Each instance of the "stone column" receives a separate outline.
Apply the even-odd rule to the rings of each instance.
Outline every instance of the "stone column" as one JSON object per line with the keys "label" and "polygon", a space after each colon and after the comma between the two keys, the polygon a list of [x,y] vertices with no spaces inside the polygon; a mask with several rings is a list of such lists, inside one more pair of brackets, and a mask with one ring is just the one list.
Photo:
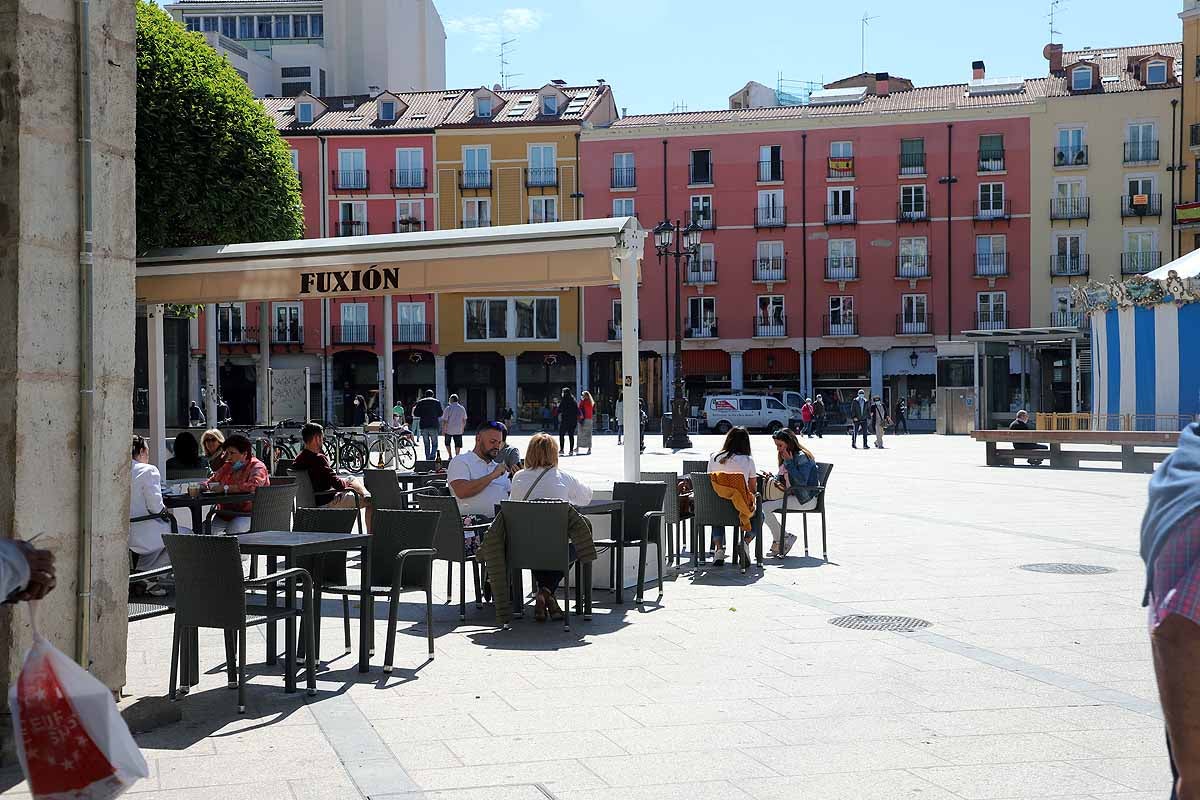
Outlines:
{"label": "stone column", "polygon": [[740,351],[730,351],[730,372],[731,390],[735,392],[741,391],[744,387],[743,366],[743,359],[744,353]]}
{"label": "stone column", "polygon": [[391,410],[394,404],[394,349],[393,345],[394,335],[394,298],[387,296],[381,298],[383,302],[383,325],[384,329],[383,342],[383,393],[380,401],[382,406],[380,410],[380,416],[382,420],[390,424],[391,418]]}
{"label": "stone column", "polygon": [[802,392],[808,397],[813,397],[815,390],[813,385],[812,364],[812,350],[801,352],[801,372]]}
{"label": "stone column", "polygon": [[517,405],[518,401],[517,382],[518,371],[517,366],[517,354],[504,355],[505,371],[505,405],[514,411],[514,422],[517,417]]}
{"label": "stone column", "polygon": [[219,421],[217,412],[218,392],[218,374],[219,352],[217,341],[217,305],[208,303],[204,308],[205,326],[205,367],[206,379],[205,412],[209,427],[217,427]]}
{"label": "stone column", "polygon": [[256,372],[257,384],[256,388],[258,425],[271,425],[270,394],[270,364],[272,329],[269,302],[260,302],[258,311],[259,361]]}
{"label": "stone column", "polygon": [[438,399],[444,403],[446,401],[448,393],[446,367],[446,357],[440,354],[434,355],[435,361],[435,393]]}
{"label": "stone column", "polygon": [[[77,4],[71,0],[0,0],[0,175],[0,319],[0,417],[10,435],[0,438],[0,517],[3,537],[39,537],[37,545],[55,552],[58,586],[39,606],[40,631],[63,652],[82,661],[113,690],[125,684],[131,415],[134,371],[135,143],[135,35],[132,3],[91,3],[89,24],[91,108],[91,239],[85,241],[79,198],[84,182]],[[24,611],[16,607],[0,608],[0,690],[6,690],[17,674],[32,640]],[[91,419],[84,418],[82,374],[88,338],[92,372]],[[83,530],[90,530],[90,559],[81,565]],[[85,446],[93,465],[86,483],[80,470]],[[94,277],[88,295],[83,292],[88,262]]]}
{"label": "stone column", "polygon": [[870,391],[872,397],[876,396],[883,397],[883,351],[870,351]]}

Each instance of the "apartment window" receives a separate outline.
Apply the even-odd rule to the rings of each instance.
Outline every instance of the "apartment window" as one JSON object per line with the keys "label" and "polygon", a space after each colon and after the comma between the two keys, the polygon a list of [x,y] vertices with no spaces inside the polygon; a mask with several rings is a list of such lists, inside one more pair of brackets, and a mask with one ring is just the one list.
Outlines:
{"label": "apartment window", "polygon": [[1073,69],[1071,75],[1071,85],[1073,91],[1087,91],[1092,88],[1093,80],[1093,69],[1089,66]]}
{"label": "apartment window", "polygon": [[828,335],[834,336],[843,335],[852,335],[856,333],[855,325],[854,296],[831,296],[828,300]]}
{"label": "apartment window", "polygon": [[1148,162],[1158,160],[1158,143],[1156,131],[1156,125],[1152,122],[1138,122],[1127,125],[1126,162]]}
{"label": "apartment window", "polygon": [[194,32],[201,32],[201,17],[197,16],[183,16],[184,24],[187,31]]}
{"label": "apartment window", "polygon": [[832,280],[852,280],[857,278],[856,239],[829,239],[827,246],[826,278]]}
{"label": "apartment window", "polygon": [[977,293],[977,323],[980,329],[999,329],[1007,326],[1006,291],[991,291]]}
{"label": "apartment window", "polygon": [[756,335],[764,335],[781,336],[785,335],[784,328],[785,323],[784,306],[785,301],[783,295],[760,295],[757,299],[758,314],[756,320]]}
{"label": "apartment window", "polygon": [[1080,127],[1071,127],[1069,128],[1060,128],[1057,135],[1058,143],[1055,154],[1055,166],[1076,166],[1087,165],[1087,154],[1084,129]]}
{"label": "apartment window", "polygon": [[357,344],[365,344],[371,341],[367,303],[342,303],[340,307],[341,335],[336,339],[342,343]]}
{"label": "apartment window", "polygon": [[611,188],[634,188],[636,184],[636,175],[634,153],[613,153]]}
{"label": "apartment window", "polygon": [[711,150],[694,150],[690,152],[689,177],[689,184],[711,184],[713,180]]}
{"label": "apartment window", "polygon": [[297,38],[308,38],[308,19],[307,15],[293,15],[292,22],[293,35]]}
{"label": "apartment window", "polygon": [[1063,276],[1071,276],[1087,274],[1086,263],[1083,257],[1084,242],[1082,234],[1076,233],[1060,234],[1055,236],[1055,252],[1052,267],[1052,275]]}
{"label": "apartment window", "polygon": [[1156,268],[1160,266],[1155,233],[1151,231],[1124,231],[1124,247],[1122,272],[1128,274],[1141,274]]}
{"label": "apartment window", "polygon": [[220,343],[240,343],[245,341],[245,333],[244,322],[246,318],[244,303],[231,303],[218,306],[218,339]]}
{"label": "apartment window", "polygon": [[714,221],[711,195],[694,195],[690,197],[691,221],[696,223],[702,228],[711,230],[714,226]]}
{"label": "apartment window", "polygon": [[1135,176],[1127,178],[1127,187],[1130,198],[1137,195],[1150,195],[1154,193],[1154,178],[1151,176]]}
{"label": "apartment window", "polygon": [[976,274],[983,276],[998,276],[1007,274],[1006,251],[1006,235],[982,235],[976,236]]}
{"label": "apartment window", "polygon": [[426,332],[425,315],[426,307],[423,302],[398,302],[396,306],[395,339],[396,343],[421,343],[429,341],[429,337]]}
{"label": "apartment window", "polygon": [[258,16],[256,19],[256,30],[255,32],[256,38],[264,39],[268,39],[272,38],[273,24],[273,16]]}
{"label": "apartment window", "polygon": [[249,39],[254,38],[254,16],[238,16],[238,39]]}
{"label": "apartment window", "polygon": [[1161,85],[1167,83],[1167,66],[1165,62],[1161,61],[1151,61],[1146,68],[1146,85]]}
{"label": "apartment window", "polygon": [[491,98],[486,97],[477,97],[474,104],[475,110],[475,116],[481,118],[488,118],[492,116],[492,109]]}
{"label": "apartment window", "polygon": [[313,122],[313,103],[296,103],[296,121],[302,124],[307,124]]}
{"label": "apartment window", "polygon": [[830,158],[853,158],[853,143],[850,141],[835,141],[830,143],[830,150],[829,154]]}
{"label": "apartment window", "polygon": [[299,175],[299,152],[295,149],[291,149],[290,152],[291,162],[294,170]]}
{"label": "apartment window", "polygon": [[1054,194],[1052,201],[1051,215],[1052,219],[1069,219],[1084,218],[1088,217],[1088,211],[1084,181],[1080,179],[1070,179],[1068,180],[1056,180],[1054,186]]}
{"label": "apartment window", "polygon": [[558,114],[558,97],[555,95],[543,95],[541,98],[541,115],[552,116]]}
{"label": "apartment window", "polygon": [[700,283],[712,283],[716,281],[715,272],[716,268],[715,261],[715,245],[711,243],[701,243],[697,257],[687,259],[687,282],[695,284]]}
{"label": "apartment window", "polygon": [[919,278],[928,276],[928,241],[926,237],[904,237],[899,240],[898,278]]}
{"label": "apartment window", "polygon": [[424,216],[424,200],[396,200],[396,232],[410,232],[423,230]]}
{"label": "apartment window", "polygon": [[759,182],[783,181],[783,170],[782,149],[781,145],[764,145],[759,148],[758,178]]}
{"label": "apartment window", "polygon": [[557,208],[557,197],[551,196],[529,197],[530,206],[529,215],[529,223],[554,222],[558,221]]}
{"label": "apartment window", "polygon": [[774,282],[785,280],[785,253],[783,241],[761,241],[756,244],[756,260],[753,278],[757,281]]}
{"label": "apartment window", "polygon": [[996,217],[1003,216],[1005,212],[1004,184],[997,182],[992,183],[980,183],[978,192],[980,217]]}
{"label": "apartment window", "polygon": [[398,188],[419,188],[425,185],[423,162],[423,148],[397,148],[395,155],[395,177],[394,186]]}
{"label": "apartment window", "polygon": [[339,206],[339,236],[350,236],[365,235],[368,231],[365,201],[340,201]]}
{"label": "apartment window", "polygon": [[620,340],[622,337],[622,304],[620,300],[612,300],[612,314],[610,318],[610,340]]}
{"label": "apartment window", "polygon": [[282,67],[280,71],[281,78],[286,78],[311,77],[311,66],[293,66],[291,67]]}
{"label": "apartment window", "polygon": [[466,198],[463,202],[463,224],[464,228],[486,227],[491,225],[490,208],[490,198]]}
{"label": "apartment window", "polygon": [[202,32],[218,32],[220,28],[220,16],[203,16]]}
{"label": "apartment window", "polygon": [[274,303],[274,341],[280,343],[301,343],[302,323],[302,303]]}
{"label": "apartment window", "polygon": [[555,186],[557,182],[557,170],[556,147],[551,144],[533,144],[528,146],[528,170],[527,181],[529,186]]}
{"label": "apartment window", "polygon": [[635,202],[634,198],[615,198],[612,202],[612,216],[616,217],[635,216]]}
{"label": "apartment window", "polygon": [[366,168],[366,151],[362,149],[343,149],[338,151],[338,177],[336,189],[366,189],[368,185],[368,174]]}
{"label": "apartment window", "polygon": [[284,81],[281,85],[281,96],[288,97],[295,97],[305,93],[311,93],[312,88],[311,81]]}
{"label": "apartment window", "polygon": [[839,187],[827,189],[827,221],[840,222],[854,220],[854,191],[852,187]]}
{"label": "apartment window", "polygon": [[396,105],[394,101],[386,100],[388,101],[381,101],[379,105],[379,118],[383,121],[394,121],[396,118]]}
{"label": "apartment window", "polygon": [[900,334],[921,334],[928,333],[927,298],[926,294],[904,294],[902,298],[901,329]]}
{"label": "apartment window", "polygon": [[926,174],[924,142],[923,138],[901,139],[900,170],[900,175],[917,175]]}
{"label": "apartment window", "polygon": [[237,16],[223,16],[221,19],[221,35],[227,38],[233,39],[237,38]]}
{"label": "apartment window", "polygon": [[979,140],[979,172],[995,172],[1004,171],[1004,140],[1002,135],[993,134],[989,135],[980,135]]}
{"label": "apartment window", "polygon": [[709,296],[702,297],[692,297],[688,299],[688,309],[687,332],[690,337],[697,338],[710,338],[716,336],[717,319],[716,314],[716,298]]}
{"label": "apartment window", "polygon": [[758,191],[758,196],[756,216],[756,224],[760,226],[781,226],[785,224],[785,216],[783,191],[779,189]]}
{"label": "apartment window", "polygon": [[276,15],[274,18],[274,38],[291,38],[291,15]]}
{"label": "apartment window", "polygon": [[311,37],[316,38],[323,38],[323,14],[313,14],[309,17],[310,21]]}
{"label": "apartment window", "polygon": [[469,298],[465,300],[465,335],[467,340],[543,340],[552,341],[558,339],[558,297],[535,297],[531,298]]}
{"label": "apartment window", "polygon": [[914,184],[910,185],[901,185],[900,191],[901,218],[912,219],[919,219],[927,216],[926,197],[926,187],[922,184]]}
{"label": "apartment window", "polygon": [[491,186],[490,159],[490,149],[486,146],[463,147],[463,187],[468,188],[485,188]]}

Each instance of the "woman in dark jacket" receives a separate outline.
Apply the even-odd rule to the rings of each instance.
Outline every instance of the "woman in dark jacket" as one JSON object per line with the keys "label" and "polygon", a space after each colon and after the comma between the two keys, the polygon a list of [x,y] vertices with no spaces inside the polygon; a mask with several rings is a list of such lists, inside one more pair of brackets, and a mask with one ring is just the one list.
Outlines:
{"label": "woman in dark jacket", "polygon": [[[576,434],[579,416],[579,408],[572,391],[568,388],[563,388],[561,397],[558,407],[559,437],[559,446],[560,452],[570,455],[576,455]],[[570,445],[569,452],[564,446],[564,439],[569,439]]]}
{"label": "woman in dark jacket", "polygon": [[196,477],[198,469],[207,473],[209,464],[207,460],[201,457],[199,443],[192,433],[183,431],[176,436],[173,448],[173,456],[166,461],[166,480],[188,477]]}

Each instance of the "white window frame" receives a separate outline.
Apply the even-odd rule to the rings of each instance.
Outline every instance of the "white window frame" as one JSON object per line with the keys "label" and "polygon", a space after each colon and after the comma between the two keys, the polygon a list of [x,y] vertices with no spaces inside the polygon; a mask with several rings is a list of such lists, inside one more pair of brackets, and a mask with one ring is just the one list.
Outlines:
{"label": "white window frame", "polygon": [[[553,143],[528,143],[527,148],[527,165],[531,179],[530,184],[534,186],[554,186],[557,182],[557,146]],[[555,177],[547,182],[545,174],[540,173],[535,175],[534,170],[555,170],[551,174]],[[539,154],[538,162],[535,166],[535,152]],[[549,151],[549,162],[548,164],[545,153]]]}
{"label": "white window frame", "polygon": [[399,199],[396,201],[395,214],[395,220],[397,224],[402,220],[413,220],[419,223],[419,230],[424,230],[425,213],[425,204],[424,200],[416,199]]}
{"label": "white window frame", "polygon": [[[830,209],[828,219],[833,222],[846,221],[853,221],[855,213],[855,188],[851,186],[835,186],[827,188],[827,207]],[[835,202],[834,198],[848,195],[847,209],[842,213],[834,213],[833,208],[840,205],[840,202]]]}
{"label": "white window frame", "polygon": [[[714,226],[713,205],[713,194],[696,194],[689,197],[689,223],[695,220],[703,229],[710,229]],[[699,211],[703,212],[706,208],[708,213],[697,216],[697,206],[699,206]]]}
{"label": "white window frame", "polygon": [[[463,198],[463,208],[462,219],[464,228],[489,227],[492,225],[491,214],[491,198],[487,197],[473,197],[469,198]],[[479,212],[481,208],[486,209],[487,213],[486,217],[481,216]],[[479,223],[479,219],[486,219],[487,224],[485,225]],[[468,213],[468,208],[474,208],[473,213]],[[473,220],[471,224],[467,223]]]}
{"label": "white window frame", "polygon": [[904,335],[916,335],[929,333],[929,306],[927,293],[906,293],[901,295],[901,330]]}
{"label": "white window frame", "polygon": [[[248,326],[248,322],[246,314],[246,304],[242,302],[217,303],[217,324],[218,340],[220,344],[240,344],[246,341],[245,336]],[[235,315],[239,323],[236,337],[233,336],[233,323]],[[222,327],[228,330],[228,335],[222,337]],[[222,318],[229,320],[226,325],[222,326]]]}
{"label": "white window frame", "polygon": [[[1007,292],[1002,290],[977,291],[976,311],[979,317],[988,316],[998,317],[998,319],[980,320],[981,329],[988,330],[1002,329],[1006,326],[1007,306]],[[984,298],[988,300],[985,312]],[[1000,302],[996,303],[997,298]]]}
{"label": "white window frame", "polygon": [[[1065,124],[1057,126],[1055,132],[1055,141],[1056,151],[1064,155],[1064,160],[1062,164],[1055,163],[1055,167],[1079,167],[1087,165],[1077,163],[1079,155],[1087,151],[1087,126],[1076,123],[1074,124]],[[1073,141],[1075,132],[1078,132],[1078,141]]]}
{"label": "white window frame", "polygon": [[474,113],[475,117],[483,119],[488,118],[492,118],[493,115],[492,98],[486,97],[474,97]]}
{"label": "white window frame", "polygon": [[784,224],[784,193],[782,189],[765,189],[757,192],[756,223],[762,225],[769,225],[776,226]]}
{"label": "white window frame", "polygon": [[[304,316],[303,303],[297,301],[273,302],[271,309],[271,325],[270,330],[272,343],[276,342],[288,344],[295,344],[303,340]],[[295,311],[296,323],[296,338],[281,339],[276,335],[280,329],[279,312],[284,310]]]}
{"label": "white window frame", "polygon": [[381,100],[379,104],[379,119],[382,121],[394,121],[397,116],[396,111],[397,105],[394,100]]}
{"label": "white window frame", "polygon": [[[1007,234],[976,234],[975,239],[975,274],[986,276],[990,275],[1001,276],[1008,274],[1007,253]],[[982,253],[980,243],[987,241],[987,255],[986,264],[981,267],[979,257]],[[995,255],[1004,254],[1002,258],[996,260]],[[1000,249],[995,246],[998,242]]]}
{"label": "white window frame", "polygon": [[[395,340],[400,343],[421,343],[426,341],[424,330],[426,323],[426,303],[418,301],[397,301],[395,308]],[[402,331],[402,326],[420,329]],[[386,302],[390,298],[384,298]]]}
{"label": "white window frame", "polygon": [[[531,296],[489,297],[468,296],[464,298],[463,315],[463,341],[500,341],[523,342],[543,342],[558,341],[561,336],[561,305],[557,296],[533,295]],[[501,337],[493,336],[489,325],[486,331],[487,337],[481,338],[469,338],[469,304],[473,302],[489,302],[506,301],[506,324],[505,335]],[[518,301],[527,301],[532,303],[534,310],[533,329],[534,337],[515,337],[517,323],[516,305]],[[539,301],[551,301],[555,309],[555,328],[553,337],[538,337],[537,307]],[[490,313],[487,318],[490,324]]]}
{"label": "white window frame", "polygon": [[[688,297],[687,313],[687,328],[690,338],[713,338],[714,334],[713,326],[717,324],[717,307],[716,298],[710,295]],[[698,321],[693,315],[693,303],[698,309],[701,317]],[[705,309],[712,309],[710,313]]]}
{"label": "white window frame", "polygon": [[[545,195],[543,196],[533,196],[529,198],[529,223],[546,222],[558,222],[558,197],[554,195]],[[537,210],[540,205],[541,209]]]}
{"label": "white window frame", "polygon": [[[478,188],[485,188],[490,186],[491,156],[491,150],[490,145],[465,145],[462,149],[462,168],[465,173],[489,173],[487,183],[478,183]],[[479,163],[480,159],[480,153],[485,164],[481,168]],[[474,184],[467,182],[465,188],[474,188]],[[468,162],[473,158],[475,163],[472,167]]]}
{"label": "white window frame", "polygon": [[[369,181],[367,162],[367,151],[363,148],[340,148],[337,152],[338,185],[334,190],[358,190],[367,189]],[[341,173],[361,173],[361,181],[355,180],[343,183]],[[351,163],[361,160],[361,167],[355,166],[347,167],[345,159],[351,160]]]}
{"label": "white window frame", "polygon": [[[368,344],[370,339],[370,321],[369,304],[365,302],[344,302],[340,304],[339,315],[342,331],[341,342],[348,344]],[[357,330],[353,336],[347,332],[347,328],[361,328],[361,336]],[[347,314],[348,309],[355,313]],[[362,321],[357,321],[360,316]]]}
{"label": "white window frame", "polygon": [[617,197],[612,200],[612,217],[636,216],[635,210],[636,208],[635,198],[631,197]]}
{"label": "white window frame", "polygon": [[[1089,66],[1079,66],[1072,69],[1071,74],[1071,91],[1090,91],[1093,87],[1093,69]],[[1079,80],[1080,75],[1086,75],[1086,83]]]}
{"label": "white window frame", "polygon": [[707,284],[715,281],[715,243],[701,243],[695,260],[690,257],[687,261],[686,282],[690,284]]}
{"label": "white window frame", "polygon": [[[924,219],[928,214],[928,195],[926,186],[922,183],[900,185],[900,206],[902,218],[907,219]],[[906,194],[909,195],[909,209],[905,210]],[[918,194],[920,198],[919,206],[915,201]]]}
{"label": "white window frame", "polygon": [[829,154],[829,158],[853,158],[854,154],[853,141],[847,140],[830,141]]}
{"label": "white window frame", "polygon": [[[842,336],[855,335],[856,321],[855,300],[853,295],[832,295],[827,298],[827,311],[829,322],[829,336]],[[835,323],[834,317],[836,313],[839,321]]]}
{"label": "white window frame", "polygon": [[[778,332],[770,330],[766,331],[766,335],[782,335],[786,322],[786,299],[785,295],[777,293],[757,295],[755,305],[755,335],[761,335],[761,328],[779,328]],[[763,314],[764,300],[768,301],[766,305],[767,313]],[[777,308],[779,313],[774,313]]]}
{"label": "white window frame", "polygon": [[[714,179],[714,162],[711,148],[696,148],[689,151],[689,157],[688,161],[689,171],[688,180],[690,185],[705,186],[713,185]],[[696,162],[695,154],[699,152],[704,152],[708,153],[708,181],[693,181],[693,175]]]}
{"label": "white window frame", "polygon": [[[1077,269],[1073,270],[1067,269],[1054,274],[1055,277],[1079,276],[1083,267],[1082,258],[1086,253],[1086,228],[1079,228],[1075,230],[1065,230],[1057,232],[1053,235],[1051,243],[1051,253],[1054,258],[1075,258],[1078,264]],[[1078,243],[1073,247],[1069,244],[1073,240]],[[1067,243],[1065,247],[1061,245],[1062,241]]]}
{"label": "white window frame", "polygon": [[[977,194],[980,217],[985,218],[1003,217],[1006,197],[1006,187],[1004,181],[986,181],[979,184]],[[989,187],[987,209],[984,204],[985,187]],[[996,202],[996,191],[995,187],[999,187],[999,203]]]}
{"label": "white window frame", "polygon": [[311,102],[301,102],[296,104],[296,112],[295,114],[297,122],[301,124],[311,124],[314,118],[314,104]]}
{"label": "white window frame", "polygon": [[[396,183],[398,188],[420,188],[424,182],[424,148],[395,148],[394,165],[397,177]],[[400,175],[407,172],[411,176],[415,173],[411,180],[406,183],[400,181]],[[407,158],[408,166],[402,166],[401,161]]]}
{"label": "white window frame", "polygon": [[298,175],[300,170],[299,163],[299,151],[296,149],[290,149],[290,155],[293,168]]}
{"label": "white window frame", "polygon": [[929,250],[928,237],[924,236],[900,237],[898,243],[898,255],[899,259],[898,272],[900,278],[920,278],[929,276]]}
{"label": "white window frame", "polygon": [[[1146,85],[1153,85],[1157,86],[1167,84],[1169,79],[1167,69],[1167,62],[1160,60],[1154,60],[1147,63],[1145,73],[1145,81]],[[1162,72],[1162,80],[1158,81],[1151,79],[1151,70],[1157,68],[1161,68]]]}
{"label": "white window frame", "polygon": [[[337,222],[338,226],[338,236],[344,235],[341,229],[342,223],[361,223],[363,227],[363,234],[368,232],[367,202],[358,200],[348,201],[339,201]],[[346,217],[344,212],[348,207],[350,210],[350,216]]]}
{"label": "white window frame", "polygon": [[779,282],[785,280],[785,266],[786,250],[783,240],[756,241],[756,261],[754,271],[754,277],[756,281]]}
{"label": "white window frame", "polygon": [[559,98],[553,94],[545,94],[540,96],[540,113],[544,116],[556,116],[558,113],[558,104]]}

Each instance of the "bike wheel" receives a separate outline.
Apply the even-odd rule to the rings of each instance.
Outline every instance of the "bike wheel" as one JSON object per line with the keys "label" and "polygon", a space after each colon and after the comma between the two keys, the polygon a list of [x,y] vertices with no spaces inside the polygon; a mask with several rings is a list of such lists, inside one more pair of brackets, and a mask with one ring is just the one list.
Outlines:
{"label": "bike wheel", "polygon": [[332,467],[336,467],[339,463],[338,452],[338,448],[335,440],[331,437],[326,437],[323,444],[322,449],[324,454],[328,459]]}
{"label": "bike wheel", "polygon": [[411,438],[401,441],[397,446],[397,456],[400,467],[406,470],[411,470],[415,465],[417,458],[416,446]]}
{"label": "bike wheel", "polygon": [[355,473],[362,472],[366,466],[367,460],[367,450],[365,446],[358,442],[348,442],[343,445],[341,450],[342,464],[349,471]]}
{"label": "bike wheel", "polygon": [[391,466],[393,461],[392,444],[388,436],[379,436],[372,441],[369,447],[367,461],[368,466],[373,469],[385,469]]}

